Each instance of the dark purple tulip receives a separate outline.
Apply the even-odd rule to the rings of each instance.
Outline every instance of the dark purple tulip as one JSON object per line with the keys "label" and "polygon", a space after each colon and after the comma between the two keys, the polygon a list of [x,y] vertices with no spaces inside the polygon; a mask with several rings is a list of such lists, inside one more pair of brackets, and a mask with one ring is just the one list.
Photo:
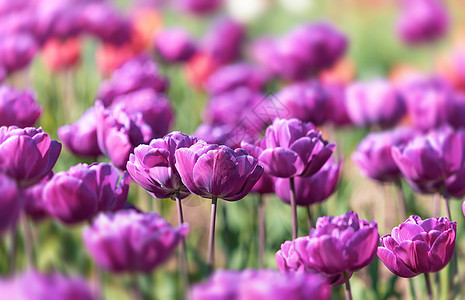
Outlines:
{"label": "dark purple tulip", "polygon": [[392,147],[398,147],[406,144],[415,137],[416,133],[415,131],[407,128],[399,128],[391,131],[376,133],[372,133],[367,136],[361,141],[356,150],[352,155],[352,159],[359,168],[363,176],[383,182],[392,182],[400,179],[402,174],[392,156]]}
{"label": "dark purple tulip", "polygon": [[23,207],[24,211],[29,218],[35,221],[39,221],[43,220],[49,216],[45,206],[43,191],[45,186],[54,176],[54,172],[52,171],[38,183],[30,187],[21,190],[21,196],[23,203]]}
{"label": "dark purple tulip", "polygon": [[227,65],[218,69],[217,71],[210,76],[206,84],[206,90],[211,95],[216,95],[231,91],[241,87],[246,87],[252,90],[257,91],[261,90],[269,79],[269,75],[263,70],[245,63],[236,63],[238,64]]}
{"label": "dark purple tulip", "polygon": [[311,122],[317,126],[321,125],[326,121],[327,115],[327,111],[329,108],[329,98],[323,87],[318,81],[313,80],[311,81],[297,83],[286,87],[279,92],[275,97],[289,110],[290,114],[285,117],[289,119],[295,118],[305,122]]}
{"label": "dark purple tulip", "polygon": [[400,37],[405,43],[412,45],[434,41],[445,35],[449,26],[449,15],[443,2],[439,0],[404,0],[400,2],[402,4],[401,13],[397,23],[397,30]]}
{"label": "dark purple tulip", "polygon": [[130,180],[129,174],[124,172],[119,184],[120,177],[118,169],[106,163],[88,165],[86,164],[79,164],[70,168],[69,171],[56,173],[46,185],[43,192],[44,204],[49,215],[57,219],[66,224],[76,224],[87,220],[91,220],[98,212],[107,211],[116,211],[122,209],[126,203]]}
{"label": "dark purple tulip", "polygon": [[455,132],[448,128],[441,128],[423,136],[418,136],[405,145],[392,148],[392,156],[403,175],[409,182],[411,181],[415,184],[422,185],[434,183],[441,183],[449,177],[455,174],[462,168],[464,159],[464,132]]}
{"label": "dark purple tulip", "polygon": [[4,174],[0,173],[0,195],[1,193],[0,202],[0,234],[4,232],[16,224],[21,208],[21,204],[18,189],[15,182]]}
{"label": "dark purple tulip", "polygon": [[96,293],[82,278],[69,278],[57,273],[45,274],[41,274],[34,270],[30,270],[11,279],[0,279],[0,290],[2,294],[2,299],[27,300],[85,300],[97,300]]}
{"label": "dark purple tulip", "polygon": [[181,177],[182,181],[190,192],[205,198],[212,198],[216,197],[229,201],[236,201],[245,197],[259,179],[263,172],[263,168],[259,165],[257,160],[251,156],[244,150],[239,148],[234,151],[226,146],[210,145],[204,142],[199,141],[188,148],[183,148],[177,149],[175,154],[176,162],[176,167]]}
{"label": "dark purple tulip", "polygon": [[372,81],[355,83],[349,86],[346,90],[346,106],[348,114],[354,124],[360,126],[369,126],[378,125],[384,128],[393,126],[398,123],[400,119],[404,116],[406,110],[404,102],[398,90],[388,82],[383,80],[374,80]]}
{"label": "dark purple tulip", "polygon": [[455,128],[465,128],[465,93],[461,92],[455,94],[449,98],[448,105],[446,105],[447,113],[447,123]]}
{"label": "dark purple tulip", "polygon": [[[308,206],[312,204],[319,203],[327,199],[335,190],[337,186],[341,169],[342,161],[338,163],[328,160],[322,168],[315,174],[309,177],[295,177],[295,194],[296,204],[302,206]],[[288,178],[276,178],[275,183],[275,191],[279,199],[286,203],[290,204],[290,184]]]}
{"label": "dark purple tulip", "polygon": [[156,35],[154,43],[155,43],[155,48],[163,59],[164,60],[171,63],[185,62],[191,58],[195,54],[196,50],[196,46],[193,41],[188,32],[182,28],[169,28],[162,31]]}
{"label": "dark purple tulip", "polygon": [[259,62],[273,73],[286,79],[293,80],[299,80],[307,78],[326,68],[330,67],[343,56],[346,50],[348,42],[347,38],[340,32],[328,23],[314,23],[299,26],[283,37],[274,39],[272,38],[266,38],[258,41],[252,48],[252,56]]}
{"label": "dark purple tulip", "polygon": [[15,126],[6,127],[0,127],[0,172],[5,174],[16,181],[20,187],[28,187],[38,182],[50,172],[55,164],[61,151],[61,144],[56,141],[50,139],[49,135],[40,128],[37,129],[32,127],[21,129]]}
{"label": "dark purple tulip", "polygon": [[296,119],[287,120],[281,119],[275,119],[272,124],[267,129],[265,135],[265,141],[263,151],[259,157],[260,164],[264,167],[265,172],[271,176],[287,178],[298,176],[306,177],[315,174],[322,167],[332,154],[336,144],[330,144],[321,138],[321,132],[317,130],[311,123],[304,123]]}
{"label": "dark purple tulip", "polygon": [[[275,189],[274,188],[275,182],[274,178],[265,173],[263,173],[261,177],[253,187],[250,193],[254,193],[262,195],[270,193],[274,193]],[[241,147],[245,150],[252,156],[257,159],[258,159],[263,150],[265,141],[264,139],[260,139],[255,144],[251,144],[241,140]]]}
{"label": "dark purple tulip", "polygon": [[191,135],[210,144],[224,145],[232,149],[239,148],[241,143],[243,140],[250,141],[257,139],[258,132],[253,124],[248,123],[250,122],[245,122],[240,124],[240,126],[232,125],[212,125],[207,123],[203,123],[197,127],[196,131]]}
{"label": "dark purple tulip", "polygon": [[98,145],[97,136],[97,124],[95,111],[95,107],[90,107],[81,117],[81,118],[71,125],[65,125],[58,128],[58,136],[65,146],[75,155],[86,157],[96,157],[102,154],[102,153]]}
{"label": "dark purple tulip", "polygon": [[245,40],[245,28],[239,23],[231,19],[224,18],[216,21],[212,26],[210,30],[201,42],[199,46],[201,51],[211,56],[217,64],[223,65],[230,63],[236,60],[240,57],[242,45]]}
{"label": "dark purple tulip", "polygon": [[14,125],[23,128],[33,126],[41,115],[42,111],[41,107],[36,101],[34,93],[30,90],[20,91],[8,86],[2,86],[0,89],[0,126],[10,126]]}
{"label": "dark purple tulip", "polygon": [[324,87],[329,100],[326,119],[330,122],[337,126],[342,126],[351,125],[352,123],[347,111],[345,97],[345,92],[346,88],[344,84],[326,83]]}
{"label": "dark purple tulip", "polygon": [[157,92],[163,92],[167,90],[168,86],[168,79],[160,75],[160,73],[155,63],[147,58],[146,56],[141,55],[127,62],[113,72],[111,79],[108,80],[102,83],[97,94],[97,99],[101,100],[105,106],[109,106],[116,97],[127,94],[134,91],[146,88],[150,88]]}
{"label": "dark purple tulip", "polygon": [[158,93],[152,89],[145,88],[114,98],[111,108],[119,106],[124,107],[124,110],[130,114],[140,114],[142,117],[142,121],[150,127],[152,131],[152,137],[157,138],[162,137],[168,133],[170,128],[174,121],[174,110],[168,98],[163,94]]}
{"label": "dark purple tulip", "polygon": [[310,300],[315,299],[322,300],[331,298],[331,289],[325,278],[315,274],[281,274],[274,270],[262,269],[264,270],[258,270],[247,269],[243,271],[225,270],[217,271],[207,280],[192,287],[190,295],[192,300],[243,300],[262,299],[277,300],[281,299]]}
{"label": "dark purple tulip", "polygon": [[190,194],[189,190],[185,187],[175,166],[175,151],[180,148],[188,148],[197,142],[197,139],[181,133],[182,132],[172,132],[163,138],[151,140],[150,145],[140,145],[134,149],[134,154],[131,154],[127,166],[127,170],[135,182],[142,186],[145,189],[158,198],[168,198],[178,193],[181,199],[186,197]]}
{"label": "dark purple tulip", "polygon": [[445,217],[422,220],[419,216],[410,216],[406,221],[393,229],[391,234],[387,234],[380,239],[381,246],[378,247],[377,255],[390,271],[399,276],[408,278],[416,276],[422,273],[437,272],[445,267],[452,257],[455,246],[456,231],[457,223],[451,222]]}
{"label": "dark purple tulip", "polygon": [[135,115],[128,114],[123,107],[117,107],[113,110],[105,109],[100,101],[95,104],[97,123],[97,138],[99,147],[103,154],[107,155],[112,163],[120,169],[125,169],[130,153],[132,153],[135,147],[141,144],[148,143],[153,137],[150,126],[143,122],[141,114]]}
{"label": "dark purple tulip", "polygon": [[309,236],[299,237],[293,241],[295,249],[307,268],[330,275],[336,275],[345,272],[352,272],[360,269],[371,263],[375,257],[379,238],[376,221],[369,222],[363,219],[359,219],[356,213],[350,211],[343,215],[339,216],[319,217],[316,223],[316,228],[311,229]]}
{"label": "dark purple tulip", "polygon": [[[276,252],[275,257],[276,262],[278,269],[281,273],[318,273],[318,272],[313,269],[309,268],[300,257],[296,250],[294,246],[294,241],[286,241],[281,245],[281,249]],[[335,275],[331,275],[323,273],[319,273],[321,275],[326,277],[329,283],[333,286],[338,286],[344,284],[344,279],[343,274],[340,273]],[[352,276],[352,272],[348,272],[349,278]]]}
{"label": "dark purple tulip", "polygon": [[83,235],[84,244],[97,264],[102,268],[114,272],[149,272],[167,260],[173,252],[176,247],[187,234],[189,229],[188,224],[184,224],[174,229],[167,221],[155,213],[140,213],[134,210],[123,210],[115,213],[100,214],[95,220],[92,225],[84,230]]}
{"label": "dark purple tulip", "polygon": [[174,3],[175,7],[180,11],[196,15],[200,15],[213,12],[219,9],[223,5],[223,0],[175,0]]}
{"label": "dark purple tulip", "polygon": [[9,73],[19,70],[29,65],[38,50],[38,46],[36,41],[32,35],[28,34],[9,34],[11,35],[0,36],[0,65]]}

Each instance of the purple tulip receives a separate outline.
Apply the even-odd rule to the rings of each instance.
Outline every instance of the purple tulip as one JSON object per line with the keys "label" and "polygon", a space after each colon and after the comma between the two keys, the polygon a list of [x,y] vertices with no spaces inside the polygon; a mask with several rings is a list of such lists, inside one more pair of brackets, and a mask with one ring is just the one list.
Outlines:
{"label": "purple tulip", "polygon": [[11,73],[18,70],[22,69],[30,64],[36,53],[38,49],[37,43],[33,36],[29,34],[8,34],[10,35],[0,36],[0,65],[5,69],[7,73]]}
{"label": "purple tulip", "polygon": [[6,79],[7,75],[6,69],[2,66],[0,64],[0,83],[1,83]]}
{"label": "purple tulip", "polygon": [[[337,186],[341,169],[342,161],[335,163],[330,159],[325,164],[317,173],[309,177],[295,177],[295,194],[296,204],[302,206],[308,206],[312,204],[319,203],[327,199],[335,190]],[[288,178],[276,178],[275,183],[275,188],[276,194],[281,201],[290,204],[290,184]]]}
{"label": "purple tulip", "polygon": [[371,81],[354,83],[346,89],[346,106],[348,114],[354,124],[360,126],[367,126],[378,125],[382,127],[391,127],[398,123],[405,113],[405,104],[400,94],[389,82],[382,80],[375,80]]}
{"label": "purple tulip", "polygon": [[449,26],[449,15],[443,2],[438,0],[401,0],[402,8],[400,16],[397,22],[397,30],[400,37],[407,44],[413,45],[435,41],[446,34]]}
{"label": "purple tulip", "polygon": [[311,81],[297,83],[286,87],[277,94],[276,97],[291,113],[287,116],[288,119],[295,118],[305,122],[311,122],[317,126],[321,125],[326,121],[327,115],[327,111],[329,108],[329,98],[324,89],[318,81],[313,80]]}
{"label": "purple tulip", "polygon": [[448,105],[446,105],[447,113],[447,123],[455,128],[465,128],[465,93],[457,93],[450,97],[449,100]]}
{"label": "purple tulip", "polygon": [[0,16],[3,17],[13,13],[27,9],[31,4],[31,0],[22,0],[14,1],[2,0],[4,1],[0,1]]}
{"label": "purple tulip", "polygon": [[187,234],[189,228],[188,224],[184,224],[176,228],[172,228],[170,224],[156,213],[140,213],[133,210],[123,210],[115,213],[100,214],[95,220],[92,225],[84,230],[83,235],[84,244],[97,264],[101,267],[112,272],[149,272],[168,259],[176,247]]}
{"label": "purple tulip", "polygon": [[199,46],[201,51],[211,56],[218,64],[222,65],[230,63],[238,59],[241,53],[242,44],[245,40],[245,28],[239,23],[231,19],[224,18],[216,21],[212,26],[210,30],[201,42]]}
{"label": "purple tulip", "polygon": [[116,97],[127,94],[134,91],[146,88],[150,88],[157,92],[163,92],[167,90],[168,86],[168,79],[160,75],[159,71],[155,63],[150,60],[145,56],[141,55],[127,62],[113,72],[111,79],[108,80],[102,83],[97,94],[97,99],[101,100],[105,106],[109,106]]}
{"label": "purple tulip", "polygon": [[413,186],[420,185],[424,185],[444,182],[449,177],[455,174],[462,168],[464,159],[464,151],[463,147],[464,141],[464,132],[455,132],[448,128],[442,128],[423,136],[418,136],[405,145],[401,146],[396,146],[392,148],[392,156],[403,175]]}
{"label": "purple tulip", "polygon": [[96,292],[88,286],[88,285],[82,278],[68,278],[58,273],[45,274],[41,274],[34,270],[30,270],[11,279],[0,279],[0,290],[2,293],[2,299],[29,300],[71,300],[75,299],[84,300],[97,300]]}
{"label": "purple tulip", "polygon": [[[253,187],[250,193],[254,193],[262,195],[276,192],[275,191],[275,182],[274,178],[265,173],[263,173],[261,177]],[[245,150],[252,156],[258,160],[259,156],[263,151],[265,140],[261,139],[255,143],[257,144],[251,144],[244,141],[241,142],[241,147]]]}
{"label": "purple tulip", "polygon": [[151,140],[150,145],[140,145],[134,149],[134,154],[131,154],[127,165],[127,170],[136,183],[137,183],[157,198],[168,198],[174,196],[177,192],[181,198],[185,198],[190,194],[189,190],[185,187],[175,166],[176,161],[175,156],[175,151],[180,148],[188,148],[197,142],[197,139],[181,133],[182,132],[172,132],[163,138]]}
{"label": "purple tulip", "polygon": [[415,131],[407,128],[399,128],[391,131],[376,133],[372,133],[367,136],[361,141],[356,150],[352,155],[352,159],[359,168],[363,175],[363,176],[383,182],[393,182],[399,180],[402,174],[392,156],[392,147],[399,147],[406,144],[415,137],[416,133]]}
{"label": "purple tulip", "polygon": [[359,220],[358,215],[350,210],[344,215],[339,216],[319,217],[316,223],[316,228],[311,229],[309,236],[299,237],[293,241],[293,246],[298,255],[303,262],[306,268],[329,275],[337,275],[346,272],[352,272],[360,269],[371,263],[375,257],[379,238],[376,221],[369,222],[363,219]]}
{"label": "purple tulip", "polygon": [[236,63],[238,64],[227,65],[218,69],[217,71],[210,76],[206,84],[206,90],[211,95],[216,95],[231,91],[241,87],[246,87],[254,91],[258,91],[262,89],[268,80],[269,75],[263,70],[245,63]]}
{"label": "purple tulip", "polygon": [[166,96],[148,88],[145,88],[114,98],[111,107],[115,107],[119,106],[124,107],[124,110],[130,114],[141,114],[143,122],[147,124],[152,130],[152,137],[157,138],[162,137],[168,133],[170,128],[174,121],[174,110]]}
{"label": "purple tulip", "polygon": [[97,123],[95,111],[95,107],[90,107],[81,117],[81,118],[71,125],[65,125],[58,128],[58,136],[65,146],[75,155],[86,157],[96,157],[102,154],[102,153],[98,145],[97,136]]}
{"label": "purple tulip", "polygon": [[34,32],[36,23],[34,14],[34,10],[30,8],[26,8],[26,9],[15,12],[10,13],[1,17],[1,21],[0,35],[19,34],[29,34],[34,36]]}
{"label": "purple tulip", "polygon": [[158,52],[163,59],[164,60],[171,63],[185,62],[191,58],[195,54],[196,50],[196,46],[193,41],[188,32],[181,28],[169,28],[162,31],[156,35],[154,43],[155,43],[155,47]]}
{"label": "purple tulip", "polygon": [[0,89],[0,126],[10,126],[15,125],[22,128],[33,126],[40,116],[42,112],[40,105],[36,101],[34,93],[30,90],[20,91],[8,86],[2,86]]}
{"label": "purple tulip", "polygon": [[125,169],[129,156],[134,150],[135,147],[141,144],[148,143],[153,137],[150,126],[143,122],[141,114],[133,115],[127,113],[123,107],[117,107],[113,110],[105,109],[99,100],[95,105],[97,121],[97,138],[99,147],[102,152],[109,157],[111,162],[120,169]]}
{"label": "purple tulip", "polygon": [[206,281],[193,286],[190,295],[192,300],[240,300],[263,299],[275,300],[282,299],[294,299],[298,300],[309,299],[331,299],[331,289],[324,277],[314,274],[281,274],[273,270],[257,270],[247,269],[243,271],[221,270],[216,272]]}
{"label": "purple tulip", "polygon": [[70,168],[67,172],[58,172],[46,185],[43,192],[43,200],[48,214],[66,224],[76,224],[87,220],[91,220],[98,212],[107,211],[116,211],[122,209],[126,203],[130,181],[129,175],[124,172],[118,185],[120,178],[118,169],[106,163],[88,165],[86,164],[79,164]]}
{"label": "purple tulip", "polygon": [[188,13],[195,15],[200,15],[210,13],[215,11],[219,9],[223,4],[223,0],[175,0],[174,3],[175,7],[180,11]]}
{"label": "purple tulip", "polygon": [[407,278],[413,277],[423,273],[437,272],[445,267],[451,259],[454,251],[455,245],[456,232],[457,222],[450,222],[446,217],[436,218],[432,218],[424,220],[417,216],[410,216],[406,221],[393,229],[391,234],[387,234],[380,239],[381,246],[378,247],[377,254],[380,259],[390,271],[399,276]]}
{"label": "purple tulip", "polygon": [[[241,143],[242,139],[249,139],[250,137],[248,130],[243,131],[239,128],[229,125],[212,125],[207,123],[203,123],[196,128],[196,131],[191,135],[210,144],[224,145],[232,149],[239,148]],[[256,137],[256,131],[254,130],[253,136]]]}
{"label": "purple tulip", "polygon": [[56,141],[50,139],[49,135],[40,128],[38,129],[31,127],[21,129],[15,126],[6,127],[4,126],[0,128],[0,172],[5,174],[16,181],[19,186],[23,188],[30,186],[38,182],[50,172],[55,164],[61,151],[61,144]]}
{"label": "purple tulip", "polygon": [[352,122],[349,116],[347,111],[345,97],[345,93],[346,87],[341,84],[324,84],[324,88],[329,100],[326,119],[330,122],[337,126],[344,126],[352,124]]}
{"label": "purple tulip", "polygon": [[321,138],[321,132],[317,131],[311,123],[304,123],[296,119],[287,120],[281,119],[275,119],[272,124],[267,129],[265,135],[265,142],[263,145],[263,151],[259,157],[260,164],[264,167],[265,172],[271,176],[287,178],[298,176],[306,177],[315,174],[322,167],[332,154],[336,144],[330,144]]}
{"label": "purple tulip", "polygon": [[2,195],[0,198],[0,234],[6,231],[15,225],[18,219],[21,208],[21,204],[17,186],[15,182],[4,174],[0,173],[0,194]]}
{"label": "purple tulip", "polygon": [[228,201],[236,201],[245,197],[259,179],[263,172],[263,168],[259,165],[257,160],[251,156],[244,150],[240,148],[233,150],[226,146],[210,145],[204,142],[199,141],[188,148],[183,148],[177,149],[175,154],[176,162],[176,168],[180,175],[183,182],[190,192],[205,198],[221,198]]}
{"label": "purple tulip", "polygon": [[258,41],[253,45],[252,52],[252,56],[262,65],[275,74],[286,79],[293,80],[299,80],[307,78],[322,70],[330,67],[343,56],[347,48],[348,40],[344,35],[329,24],[325,23],[313,23],[299,26],[283,37],[275,39],[271,38],[265,38]]}
{"label": "purple tulip", "polygon": [[41,221],[48,217],[49,215],[46,209],[43,192],[45,185],[52,179],[54,175],[54,171],[52,171],[38,183],[30,187],[21,190],[21,197],[23,202],[23,206],[25,214],[31,219],[35,221]]}

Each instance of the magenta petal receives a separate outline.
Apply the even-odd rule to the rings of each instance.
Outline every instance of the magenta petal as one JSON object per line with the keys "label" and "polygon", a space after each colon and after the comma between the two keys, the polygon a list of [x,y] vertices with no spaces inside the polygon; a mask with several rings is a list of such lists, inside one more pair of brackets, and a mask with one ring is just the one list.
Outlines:
{"label": "magenta petal", "polygon": [[286,178],[293,177],[301,173],[304,167],[303,163],[300,159],[296,152],[283,148],[278,147],[273,149],[267,149],[263,151],[259,158],[260,165],[264,166],[264,171],[271,176],[280,177]]}
{"label": "magenta petal", "polygon": [[378,247],[378,249],[377,254],[380,259],[389,270],[396,275],[406,278],[410,278],[418,275],[419,274],[414,272],[406,266],[404,262],[396,257],[393,252],[383,247]]}

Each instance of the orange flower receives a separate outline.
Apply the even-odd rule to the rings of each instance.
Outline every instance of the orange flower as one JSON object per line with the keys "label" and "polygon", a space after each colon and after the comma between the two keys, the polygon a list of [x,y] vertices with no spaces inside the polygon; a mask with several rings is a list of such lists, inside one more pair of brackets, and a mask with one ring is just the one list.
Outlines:
{"label": "orange flower", "polygon": [[44,46],[42,50],[42,56],[44,63],[47,68],[53,72],[58,72],[58,71],[70,68],[74,66],[78,63],[80,59],[81,43],[78,38],[70,38],[66,40],[62,40],[54,38],[47,41]]}
{"label": "orange flower", "polygon": [[202,90],[207,79],[217,70],[219,66],[217,62],[209,55],[204,53],[199,52],[192,57],[187,63],[184,70],[186,78],[189,84],[193,87],[197,89]]}

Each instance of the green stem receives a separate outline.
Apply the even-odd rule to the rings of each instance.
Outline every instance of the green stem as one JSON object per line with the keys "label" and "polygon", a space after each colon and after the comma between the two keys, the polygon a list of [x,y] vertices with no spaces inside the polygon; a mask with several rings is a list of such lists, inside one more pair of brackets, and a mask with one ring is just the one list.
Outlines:
{"label": "green stem", "polygon": [[214,268],[214,249],[215,229],[216,218],[217,202],[217,197],[212,197],[211,212],[210,225],[209,236],[208,257],[208,270],[210,274],[211,274]]}
{"label": "green stem", "polygon": [[266,243],[266,229],[265,206],[265,202],[263,198],[263,195],[259,194],[258,197],[258,266],[261,270],[264,266],[264,259]]}
{"label": "green stem", "polygon": [[290,202],[291,206],[292,224],[292,239],[296,239],[298,234],[298,230],[297,209],[295,195],[295,186],[294,179],[292,176],[290,179],[289,177],[290,185]]}
{"label": "green stem", "polygon": [[429,273],[424,273],[425,277],[426,286],[428,295],[428,300],[432,300],[433,299],[431,285]]}
{"label": "green stem", "polygon": [[345,299],[348,300],[352,300],[352,297],[350,283],[348,272],[343,272],[344,279],[345,283]]}

